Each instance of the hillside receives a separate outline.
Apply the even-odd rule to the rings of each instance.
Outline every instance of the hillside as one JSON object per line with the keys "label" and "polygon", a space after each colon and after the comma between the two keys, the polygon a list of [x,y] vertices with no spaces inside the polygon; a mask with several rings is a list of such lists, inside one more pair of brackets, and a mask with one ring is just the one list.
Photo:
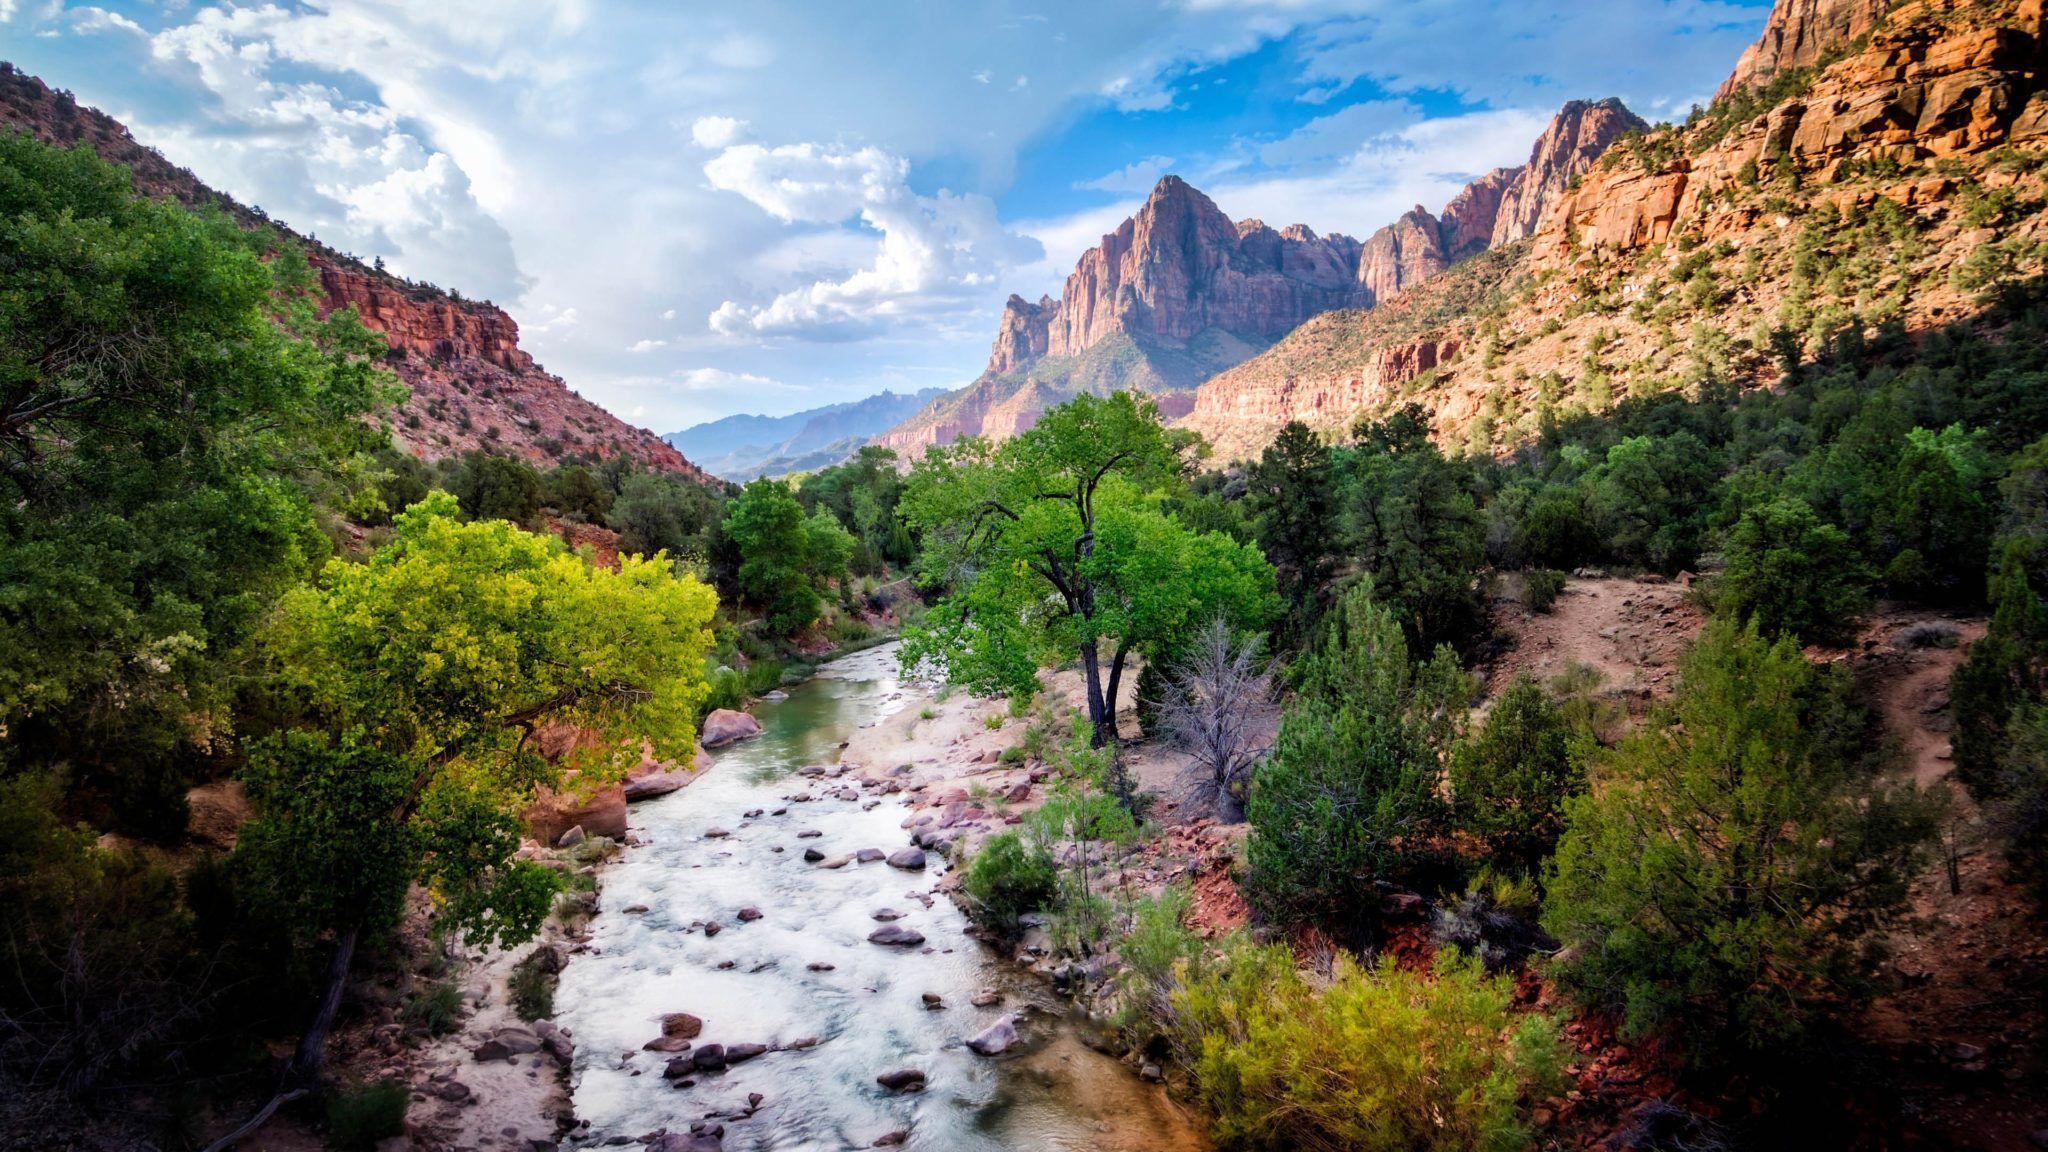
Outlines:
{"label": "hillside", "polygon": [[1153,393],[1168,416],[1184,416],[1191,405],[1181,394],[1254,356],[1302,325],[1332,311],[1381,307],[1473,255],[1526,238],[1551,205],[1621,136],[1647,126],[1616,100],[1567,102],[1537,140],[1525,165],[1491,171],[1469,184],[1436,215],[1420,205],[1360,241],[1339,232],[1321,236],[1302,223],[1275,230],[1256,218],[1233,222],[1211,199],[1176,176],[1163,177],[1139,211],[1080,257],[1058,300],[1009,298],[985,372],[975,382],[940,399],[874,441],[909,457],[968,434],[1003,438],[1029,427],[1046,407],[1077,394],[1130,389]]}
{"label": "hillside", "polygon": [[2043,28],[2040,4],[1935,0],[1896,7],[1874,29],[1845,2],[1782,5],[1762,43],[1800,46],[1744,58],[1740,85],[1688,122],[1625,137],[1546,211],[1526,245],[1454,268],[1378,313],[1353,310],[1318,317],[1258,356],[1203,384],[1183,424],[1206,435],[1224,460],[1254,454],[1290,419],[1333,433],[1411,400],[1430,411],[1440,439],[1481,450],[1505,448],[1531,437],[1546,413],[1604,409],[1626,396],[1684,388],[1710,370],[1769,385],[1794,351],[1817,356],[1889,325],[1920,333],[1973,316],[1986,306],[1985,285],[2041,269],[2048,99],[2042,88]]}
{"label": "hillside", "polygon": [[626,455],[648,468],[705,480],[706,474],[652,432],[631,426],[577,393],[520,349],[517,323],[497,306],[400,278],[319,243],[213,189],[134,139],[122,124],[0,61],[0,124],[61,145],[90,147],[102,157],[129,168],[141,193],[224,211],[251,227],[273,227],[299,245],[317,272],[331,308],[354,307],[366,325],[386,336],[392,348],[388,366],[410,387],[411,397],[388,414],[395,439],[408,451],[429,461],[476,450],[515,457],[545,468],[576,454],[602,458]]}
{"label": "hillside", "polygon": [[902,420],[945,393],[943,389],[933,388],[910,393],[882,392],[860,400],[812,408],[778,417],[739,413],[666,435],[663,439],[715,475],[727,480],[744,481],[762,475],[780,475],[827,466],[848,457],[870,438]]}

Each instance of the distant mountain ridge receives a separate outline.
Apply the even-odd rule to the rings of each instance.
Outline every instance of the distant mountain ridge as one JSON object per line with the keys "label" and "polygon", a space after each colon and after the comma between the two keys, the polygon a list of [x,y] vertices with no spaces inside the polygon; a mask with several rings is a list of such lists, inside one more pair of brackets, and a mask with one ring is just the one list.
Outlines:
{"label": "distant mountain ridge", "polygon": [[1007,437],[1030,427],[1044,409],[1078,393],[1133,389],[1155,394],[1169,419],[1189,413],[1195,387],[1264,351],[1314,317],[1339,310],[1377,307],[1475,254],[1530,236],[1544,214],[1617,138],[1648,127],[1617,100],[1569,101],[1554,117],[1522,166],[1494,170],[1471,182],[1435,216],[1420,205],[1360,241],[1340,232],[1321,236],[1301,223],[1277,231],[1256,218],[1233,222],[1212,200],[1177,176],[1164,176],[1139,210],[1080,257],[1059,298],[1008,299],[984,375],[874,440],[908,457],[967,435]]}
{"label": "distant mountain ridge", "polygon": [[779,417],[745,414],[729,416],[666,435],[664,440],[720,478],[741,482],[763,475],[779,475],[829,466],[850,456],[876,434],[898,423],[947,391],[936,387],[912,393],[882,392],[860,400],[818,407]]}

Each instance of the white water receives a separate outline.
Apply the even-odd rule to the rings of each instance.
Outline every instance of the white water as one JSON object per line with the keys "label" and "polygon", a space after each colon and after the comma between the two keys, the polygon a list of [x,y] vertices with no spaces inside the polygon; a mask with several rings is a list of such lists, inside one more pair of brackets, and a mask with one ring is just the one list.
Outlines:
{"label": "white water", "polygon": [[[932,894],[942,866],[935,855],[927,872],[904,872],[879,861],[829,871],[802,860],[812,844],[830,856],[868,847],[892,852],[906,845],[905,808],[896,798],[841,800],[795,772],[807,764],[835,764],[838,746],[857,727],[905,707],[892,644],[829,664],[785,700],[757,707],[765,734],[716,754],[714,766],[685,790],[633,807],[632,829],[643,841],[607,870],[590,953],[576,956],[561,978],[557,1018],[576,1038],[573,1090],[581,1144],[687,1128],[692,1119],[743,1109],[749,1092],[766,1098],[755,1116],[727,1123],[726,1148],[734,1151],[866,1148],[888,1132],[909,1131],[911,1147],[954,1151],[1186,1148],[1193,1139],[1176,1109],[1114,1061],[1078,1045],[1051,1014],[1033,1014],[1022,1027],[1032,1042],[1027,1052],[993,1059],[974,1056],[961,1042],[1031,1000],[1057,1011],[1034,982],[1021,979],[966,934],[966,921],[949,899]],[[811,1036],[820,1042],[806,1051],[775,1051],[679,1088],[661,1076],[668,1056],[641,1048],[660,1033],[659,1017],[679,1010],[705,1019],[698,1043],[782,1045]],[[866,942],[884,907],[927,938],[924,948],[890,948]],[[906,1066],[926,1072],[930,1085],[922,1093],[890,1094],[874,1081],[879,1073]],[[968,1003],[977,988],[1002,989],[1004,1004],[979,1010]],[[763,910],[762,920],[742,924],[735,913],[747,904]],[[947,1008],[932,1012],[921,1000],[938,992]],[[697,926],[707,919],[724,925],[714,938]],[[704,837],[713,825],[732,832],[723,840]]]}

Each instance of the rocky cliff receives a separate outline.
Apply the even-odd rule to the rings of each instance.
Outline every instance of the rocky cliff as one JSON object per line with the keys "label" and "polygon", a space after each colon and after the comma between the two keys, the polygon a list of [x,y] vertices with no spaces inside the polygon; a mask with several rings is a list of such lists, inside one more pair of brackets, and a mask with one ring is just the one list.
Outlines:
{"label": "rocky cliff", "polygon": [[303,248],[318,275],[329,309],[354,307],[367,326],[385,335],[392,348],[388,365],[410,388],[412,396],[389,415],[394,438],[409,451],[430,460],[475,449],[521,458],[543,467],[573,455],[628,456],[651,468],[709,479],[680,453],[652,433],[626,424],[542,369],[519,346],[517,324],[500,308],[397,277],[300,235],[214,189],[136,141],[122,124],[6,64],[0,64],[0,124],[67,146],[82,146],[130,169],[139,192],[227,212],[251,227],[270,226]]}
{"label": "rocky cliff", "polygon": [[[1184,423],[1218,443],[1220,459],[1255,454],[1288,419],[1301,419],[1332,433],[1412,400],[1431,412],[1440,439],[1478,450],[1502,450],[1533,436],[1543,413],[1606,407],[1624,397],[1683,387],[1706,374],[1762,386],[1775,380],[1788,341],[1810,356],[1837,345],[1844,330],[1895,324],[1924,331],[1979,315],[2000,284],[2040,274],[2048,254],[2048,96],[2042,0],[1917,0],[1874,14],[1850,5],[1780,0],[1762,41],[1744,55],[1725,97],[1686,124],[1626,136],[1552,191],[1526,238],[1456,265],[1377,310],[1330,312],[1202,386]],[[1568,134],[1547,134],[1537,154],[1577,155]],[[1506,192],[1495,239],[1523,225],[1508,217]]]}
{"label": "rocky cliff", "polygon": [[1420,205],[1361,241],[1342,234],[1319,235],[1303,223],[1276,230],[1256,218],[1233,222],[1211,199],[1176,176],[1163,177],[1140,210],[1080,257],[1059,298],[1009,298],[983,377],[938,401],[874,440],[908,457],[966,435],[1006,436],[1029,427],[1039,412],[1076,392],[1132,388],[1152,393],[1170,416],[1195,411],[1197,402],[1177,395],[1248,359],[1313,318],[1344,309],[1374,308],[1497,244],[1520,240],[1616,138],[1645,127],[1619,100],[1565,104],[1534,146],[1528,164],[1488,172],[1463,189],[1436,216]]}

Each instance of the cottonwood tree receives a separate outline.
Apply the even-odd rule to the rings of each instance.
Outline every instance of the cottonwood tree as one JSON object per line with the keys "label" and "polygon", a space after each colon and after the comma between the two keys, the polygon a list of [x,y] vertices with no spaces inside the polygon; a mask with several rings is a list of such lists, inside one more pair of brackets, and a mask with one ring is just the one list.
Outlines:
{"label": "cottonwood tree", "polygon": [[922,627],[908,632],[902,656],[909,667],[929,660],[952,681],[985,690],[1029,691],[1040,663],[1079,657],[1085,679],[1088,717],[1098,747],[1115,739],[1115,706],[1127,662],[1134,653],[1157,655],[1204,620],[1220,615],[1239,628],[1259,628],[1274,610],[1273,571],[1259,551],[1221,534],[1192,532],[1160,509],[1160,496],[1181,477],[1183,443],[1164,429],[1152,401],[1119,392],[1103,398],[1084,395],[1049,411],[1030,431],[999,445],[974,437],[928,453],[910,476],[902,504],[907,521],[922,533],[921,579],[946,591]]}
{"label": "cottonwood tree", "polygon": [[[555,891],[553,876],[536,864],[512,858],[521,841],[516,814],[542,783],[559,783],[566,768],[585,784],[618,778],[644,754],[680,759],[692,755],[716,596],[666,561],[624,556],[616,572],[594,564],[553,537],[526,533],[503,521],[460,522],[454,497],[437,492],[395,519],[395,539],[361,563],[331,562],[318,584],[285,597],[267,633],[279,701],[293,710],[292,723],[256,743],[248,777],[257,814],[242,834],[234,862],[300,941],[328,941],[333,951],[323,996],[294,1062],[301,1077],[316,1072],[359,938],[394,926],[409,885],[421,883],[436,897],[443,928],[504,947],[532,936]],[[591,733],[565,764],[551,763],[535,750],[534,733],[554,723]]]}
{"label": "cottonwood tree", "polygon": [[1168,671],[1166,695],[1157,704],[1162,727],[1191,754],[1189,771],[1203,791],[1221,805],[1241,806],[1251,768],[1271,745],[1274,712],[1272,668],[1262,659],[1262,644],[1257,636],[1234,634],[1227,621],[1213,617]]}

